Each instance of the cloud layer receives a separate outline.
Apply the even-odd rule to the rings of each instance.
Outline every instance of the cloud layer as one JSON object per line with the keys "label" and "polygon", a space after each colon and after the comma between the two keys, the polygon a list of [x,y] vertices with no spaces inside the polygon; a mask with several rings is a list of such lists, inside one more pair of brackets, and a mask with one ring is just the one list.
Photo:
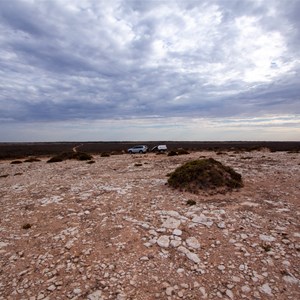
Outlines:
{"label": "cloud layer", "polygon": [[[131,0],[127,1],[69,0],[61,1],[11,0],[0,2],[0,119],[2,124],[13,129],[18,124],[28,125],[44,123],[104,122],[142,120],[165,123],[162,119],[167,119],[170,125],[175,117],[188,122],[190,118],[216,120],[275,117],[281,120],[285,116],[291,116],[298,135],[300,110],[300,29],[300,0],[283,0],[262,1],[258,0],[204,1],[145,1]],[[12,130],[13,139],[17,141],[19,132]],[[10,139],[7,135],[0,131],[0,139]]]}

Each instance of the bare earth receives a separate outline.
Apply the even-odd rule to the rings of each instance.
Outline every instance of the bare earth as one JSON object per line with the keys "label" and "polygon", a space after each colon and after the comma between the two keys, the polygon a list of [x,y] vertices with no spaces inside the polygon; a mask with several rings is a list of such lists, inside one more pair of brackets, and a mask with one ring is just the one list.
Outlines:
{"label": "bare earth", "polygon": [[[45,158],[38,162],[13,165],[8,161],[0,161],[0,299],[27,299],[31,300],[62,299],[142,299],[300,299],[300,229],[299,225],[300,185],[300,154],[283,152],[236,153],[230,152],[218,155],[214,152],[196,152],[186,155],[173,157],[152,154],[140,155],[118,155],[107,157],[96,156],[94,165],[79,161],[69,161],[47,164]],[[203,157],[212,157],[233,168],[242,175],[245,186],[240,190],[225,194],[201,193],[197,195],[174,190],[167,185],[167,174],[186,161]],[[197,205],[187,206],[186,200],[195,200]]]}

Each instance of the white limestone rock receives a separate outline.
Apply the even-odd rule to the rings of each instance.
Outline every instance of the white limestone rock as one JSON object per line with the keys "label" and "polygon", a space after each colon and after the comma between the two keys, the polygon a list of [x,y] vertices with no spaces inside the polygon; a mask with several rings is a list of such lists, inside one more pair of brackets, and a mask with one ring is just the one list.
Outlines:
{"label": "white limestone rock", "polygon": [[199,249],[200,248],[200,244],[198,240],[194,237],[190,237],[186,239],[186,243],[188,247],[195,249]]}
{"label": "white limestone rock", "polygon": [[157,243],[160,247],[164,248],[168,248],[170,244],[170,241],[169,236],[163,235],[161,236],[157,239]]}
{"label": "white limestone rock", "polygon": [[163,223],[162,226],[163,228],[172,229],[176,229],[180,226],[181,222],[181,221],[172,217],[167,218]]}

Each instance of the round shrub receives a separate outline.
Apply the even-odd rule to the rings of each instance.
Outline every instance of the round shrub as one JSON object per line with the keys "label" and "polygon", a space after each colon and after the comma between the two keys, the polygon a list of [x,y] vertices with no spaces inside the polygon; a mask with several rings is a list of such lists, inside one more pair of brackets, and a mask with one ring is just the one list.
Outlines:
{"label": "round shrub", "polygon": [[211,158],[208,159],[194,160],[186,163],[178,168],[173,172],[170,175],[168,179],[168,184],[172,187],[191,192],[196,193],[200,190],[207,190],[219,188],[224,188],[228,190],[235,188],[239,188],[243,186],[241,175],[233,170],[231,167],[225,166],[221,163]]}

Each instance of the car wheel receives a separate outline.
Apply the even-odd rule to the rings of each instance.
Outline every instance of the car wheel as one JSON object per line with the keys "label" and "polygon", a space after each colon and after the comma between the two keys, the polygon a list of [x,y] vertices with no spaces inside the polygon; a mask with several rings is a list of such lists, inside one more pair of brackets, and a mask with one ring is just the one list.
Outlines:
{"label": "car wheel", "polygon": [[140,149],[139,153],[143,153],[142,149],[141,151]]}
{"label": "car wheel", "polygon": [[132,151],[129,151],[129,154],[132,154]]}

